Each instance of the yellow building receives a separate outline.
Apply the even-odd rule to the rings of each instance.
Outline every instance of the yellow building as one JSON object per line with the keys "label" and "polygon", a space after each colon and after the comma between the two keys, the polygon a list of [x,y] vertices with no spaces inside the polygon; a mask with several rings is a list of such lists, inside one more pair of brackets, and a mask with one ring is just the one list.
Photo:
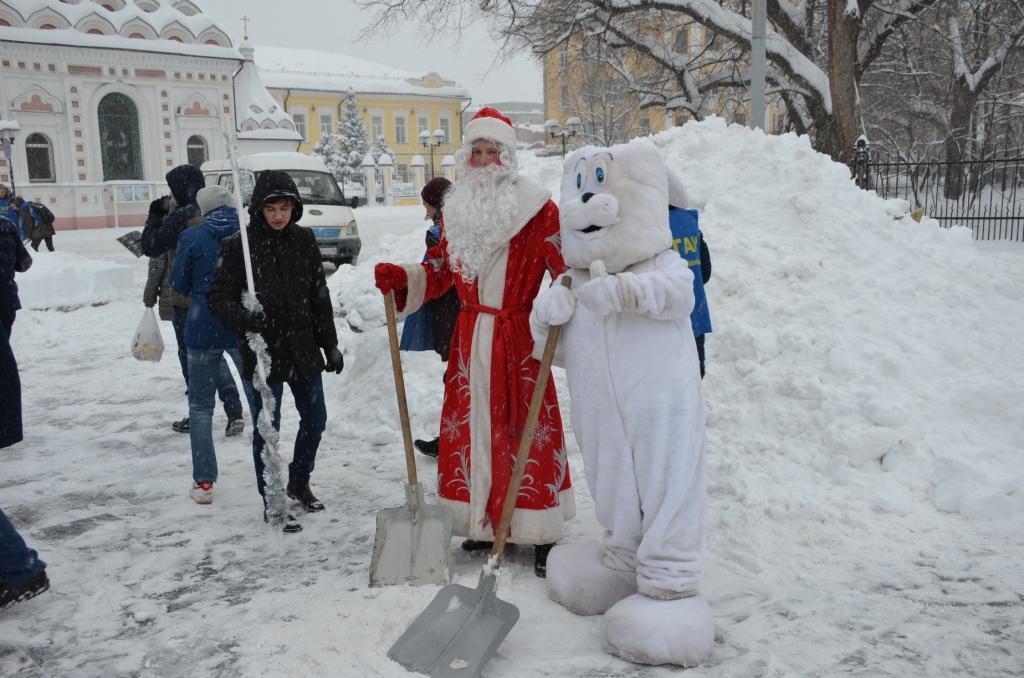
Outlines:
{"label": "yellow building", "polygon": [[[592,140],[598,143],[610,143],[661,131],[670,127],[682,125],[692,117],[687,111],[677,110],[667,112],[663,105],[641,108],[639,98],[627,90],[622,78],[602,63],[600,50],[604,47],[594,41],[585,45],[576,39],[547,53],[543,60],[544,106],[546,119],[558,120],[563,126],[570,117],[578,117]],[[721,57],[723,40],[710,29],[694,22],[687,22],[676,28],[662,29],[660,37],[665,47],[693,59],[704,58],[708,63],[707,70],[728,66],[729,62]],[[724,118],[729,122],[746,125],[750,118],[750,102],[747,90],[732,90],[725,88],[707,106],[709,112]],[[779,134],[785,127],[784,110],[770,96],[767,107],[766,131]],[[635,56],[629,66],[635,75],[642,75],[644,69],[653,67],[643,57]],[[569,145],[577,145],[580,141],[570,140]]]}
{"label": "yellow building", "polygon": [[[303,139],[298,150],[309,154],[324,133],[337,133],[337,125],[342,116],[347,93],[352,90],[367,130],[369,145],[382,136],[393,155],[395,170],[395,203],[414,204],[420,202],[415,169],[422,162],[426,179],[440,173],[443,157],[454,153],[462,136],[461,111],[471,102],[468,93],[456,83],[431,72],[418,74],[333,52],[267,47],[257,47],[255,60],[262,79],[275,98],[290,115]],[[424,146],[420,135],[424,130],[432,134],[441,130],[441,143]]]}

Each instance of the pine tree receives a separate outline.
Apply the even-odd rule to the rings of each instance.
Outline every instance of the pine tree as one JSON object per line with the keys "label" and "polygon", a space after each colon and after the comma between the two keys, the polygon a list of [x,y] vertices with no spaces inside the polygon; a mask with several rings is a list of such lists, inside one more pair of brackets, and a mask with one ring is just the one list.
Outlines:
{"label": "pine tree", "polygon": [[339,181],[343,178],[346,166],[343,157],[336,144],[334,138],[327,134],[323,134],[320,139],[313,148],[313,154],[321,158],[335,179]]}
{"label": "pine tree", "polygon": [[361,165],[369,148],[367,140],[367,130],[356,103],[354,90],[350,89],[346,96],[344,108],[341,119],[338,124],[338,132],[335,136],[345,170],[348,175],[352,177],[361,176]]}
{"label": "pine tree", "polygon": [[394,162],[395,155],[388,146],[386,139],[383,135],[380,135],[374,142],[371,152],[375,162],[377,162],[382,154],[386,154],[390,156]]}

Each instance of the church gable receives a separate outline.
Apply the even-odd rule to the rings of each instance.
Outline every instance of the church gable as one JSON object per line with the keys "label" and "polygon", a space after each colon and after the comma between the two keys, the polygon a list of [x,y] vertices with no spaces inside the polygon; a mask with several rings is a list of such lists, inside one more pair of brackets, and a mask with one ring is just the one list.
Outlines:
{"label": "church gable", "polygon": [[202,95],[198,93],[192,93],[187,97],[183,103],[179,105],[176,112],[178,116],[203,117],[212,117],[216,115],[216,107]]}
{"label": "church gable", "polygon": [[13,109],[19,111],[25,112],[54,113],[64,113],[64,107],[61,100],[51,94],[42,87],[38,85],[34,85],[13,100]]}

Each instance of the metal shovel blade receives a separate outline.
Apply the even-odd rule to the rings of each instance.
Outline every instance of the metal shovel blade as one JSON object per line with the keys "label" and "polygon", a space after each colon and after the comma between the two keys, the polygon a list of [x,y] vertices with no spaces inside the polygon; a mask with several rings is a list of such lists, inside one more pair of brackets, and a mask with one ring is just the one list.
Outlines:
{"label": "metal shovel blade", "polygon": [[442,588],[431,602],[389,650],[388,656],[408,669],[437,678],[477,678],[521,615],[516,605],[497,599],[495,575],[481,572],[477,588],[473,589],[459,585],[449,585]]}
{"label": "metal shovel blade", "polygon": [[444,584],[449,582],[450,555],[453,524],[453,513],[448,507],[425,504],[422,485],[415,483],[405,485],[406,505],[381,510],[376,516],[376,533],[370,571],[370,586]]}

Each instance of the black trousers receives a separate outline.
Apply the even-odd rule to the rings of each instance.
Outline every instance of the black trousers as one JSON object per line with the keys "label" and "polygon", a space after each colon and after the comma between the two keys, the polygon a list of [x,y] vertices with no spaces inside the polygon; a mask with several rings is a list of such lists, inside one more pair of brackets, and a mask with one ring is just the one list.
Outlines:
{"label": "black trousers", "polygon": [[705,375],[705,334],[695,336],[696,343],[699,359],[700,373],[702,380]]}

